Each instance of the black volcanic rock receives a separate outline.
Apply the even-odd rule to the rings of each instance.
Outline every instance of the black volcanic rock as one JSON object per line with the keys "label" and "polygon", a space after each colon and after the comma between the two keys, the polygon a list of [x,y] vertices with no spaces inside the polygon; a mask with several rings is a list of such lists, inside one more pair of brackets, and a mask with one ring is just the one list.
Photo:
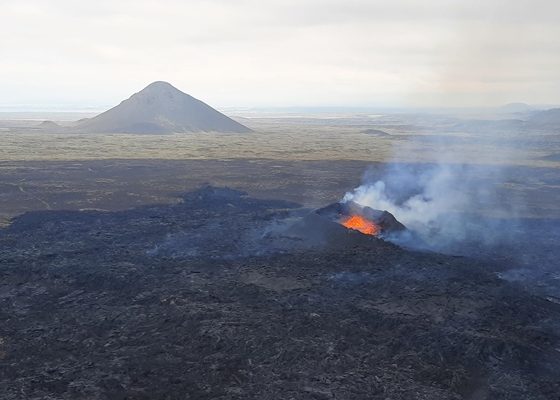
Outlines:
{"label": "black volcanic rock", "polygon": [[173,133],[196,132],[250,132],[250,129],[219,112],[201,101],[177,89],[167,82],[158,81],[151,84],[141,91],[135,94],[115,107],[93,118],[83,121],[77,125],[78,131],[96,133]]}
{"label": "black volcanic rock", "polygon": [[560,307],[555,301],[532,295],[495,275],[495,266],[467,258],[408,251],[374,237],[347,229],[314,212],[305,221],[315,233],[327,228],[329,241],[323,246],[311,246],[291,237],[285,239],[294,244],[275,250],[264,233],[276,225],[290,206],[284,202],[257,199],[231,189],[209,187],[184,195],[185,202],[169,205],[154,205],[114,212],[49,211],[18,216],[10,227],[0,230],[0,399],[130,399],[147,400],[198,399],[202,400],[339,399],[365,400],[380,399],[516,399],[531,400],[558,399],[560,366],[558,326]]}

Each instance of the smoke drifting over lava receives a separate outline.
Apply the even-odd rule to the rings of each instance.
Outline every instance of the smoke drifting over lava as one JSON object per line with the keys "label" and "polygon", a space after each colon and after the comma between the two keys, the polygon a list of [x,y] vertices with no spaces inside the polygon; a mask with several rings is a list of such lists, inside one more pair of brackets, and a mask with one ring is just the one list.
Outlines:
{"label": "smoke drifting over lava", "polygon": [[514,196],[504,196],[500,191],[503,184],[508,178],[508,172],[500,166],[485,166],[473,164],[453,164],[446,161],[452,157],[444,154],[444,161],[437,164],[405,164],[397,163],[389,164],[381,176],[370,171],[365,174],[363,184],[344,196],[343,202],[352,201],[365,206],[390,212],[412,232],[398,232],[387,237],[390,241],[412,247],[441,251],[461,251],[471,245],[488,247],[510,241],[511,227],[518,224],[517,217],[524,203]]}

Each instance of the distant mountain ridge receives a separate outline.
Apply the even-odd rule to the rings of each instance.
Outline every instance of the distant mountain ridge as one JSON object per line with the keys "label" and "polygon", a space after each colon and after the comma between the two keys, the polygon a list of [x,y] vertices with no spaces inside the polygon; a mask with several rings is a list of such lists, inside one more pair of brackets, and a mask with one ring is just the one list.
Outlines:
{"label": "distant mountain ridge", "polygon": [[535,113],[529,120],[530,123],[541,126],[560,127],[560,108],[553,108]]}
{"label": "distant mountain ridge", "polygon": [[516,102],[514,103],[509,103],[502,106],[498,108],[498,111],[505,113],[521,113],[528,112],[533,110],[535,109],[531,106],[525,103],[520,102]]}
{"label": "distant mountain ridge", "polygon": [[535,111],[528,115],[528,117],[523,119],[502,119],[492,120],[472,119],[459,122],[450,128],[455,131],[475,132],[477,133],[491,130],[507,132],[542,130],[548,130],[556,132],[560,131],[560,108],[553,108],[547,110]]}
{"label": "distant mountain ridge", "polygon": [[252,132],[249,128],[228,117],[201,101],[179,90],[167,82],[158,81],[152,83],[142,90],[116,106],[92,118],[81,121],[74,128],[81,132],[102,133],[128,133],[149,134],[207,132],[228,132],[237,133]]}

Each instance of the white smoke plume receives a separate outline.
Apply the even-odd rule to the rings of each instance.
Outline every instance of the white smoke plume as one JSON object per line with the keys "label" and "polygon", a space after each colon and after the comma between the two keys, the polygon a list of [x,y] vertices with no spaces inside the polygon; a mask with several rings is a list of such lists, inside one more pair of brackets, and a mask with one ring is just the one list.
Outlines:
{"label": "white smoke plume", "polygon": [[[506,178],[504,168],[497,166],[484,166],[472,164],[454,164],[442,161],[436,164],[406,164],[396,163],[390,164],[381,178],[372,172],[366,173],[363,184],[344,196],[343,201],[352,201],[376,209],[389,211],[415,235],[391,237],[389,240],[412,247],[419,247],[442,251],[455,251],[468,245],[491,246],[508,240],[510,229],[503,226],[507,223],[511,227],[520,206],[515,198],[505,199],[499,188]],[[450,158],[444,155],[446,160]]]}

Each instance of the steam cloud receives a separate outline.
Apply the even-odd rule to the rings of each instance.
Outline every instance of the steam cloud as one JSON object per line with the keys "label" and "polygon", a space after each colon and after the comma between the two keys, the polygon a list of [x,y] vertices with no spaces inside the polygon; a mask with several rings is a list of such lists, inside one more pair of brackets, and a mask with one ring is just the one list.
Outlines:
{"label": "steam cloud", "polygon": [[488,247],[510,241],[512,229],[521,206],[516,198],[505,196],[501,187],[507,176],[504,167],[460,164],[453,164],[446,161],[451,158],[449,154],[444,154],[441,161],[436,164],[389,164],[388,168],[380,177],[373,171],[366,172],[363,184],[344,196],[343,201],[351,201],[376,209],[389,211],[413,233],[388,237],[387,239],[402,245],[433,250],[458,252],[474,245]]}

